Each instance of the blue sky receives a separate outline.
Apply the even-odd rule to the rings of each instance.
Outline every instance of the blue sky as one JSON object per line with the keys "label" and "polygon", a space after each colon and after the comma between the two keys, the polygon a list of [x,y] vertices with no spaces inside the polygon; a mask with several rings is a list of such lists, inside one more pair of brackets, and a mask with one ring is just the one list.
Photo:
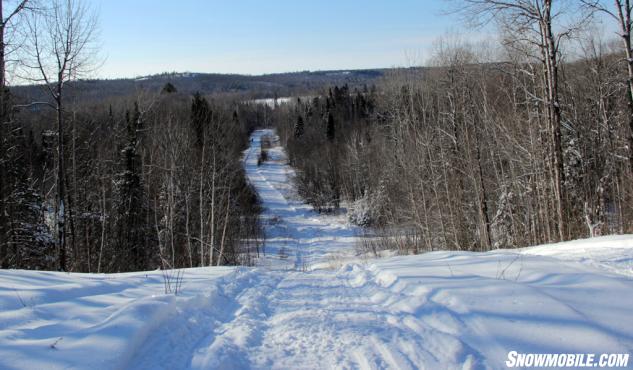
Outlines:
{"label": "blue sky", "polygon": [[445,15],[447,2],[443,0],[293,0],[234,0],[230,1],[210,0],[87,0],[96,6],[100,22],[100,39],[105,63],[98,73],[99,77],[131,77],[168,71],[180,71],[257,74],[290,71],[386,67],[419,64],[425,59],[434,39],[450,29],[459,32],[460,23],[457,16]]}

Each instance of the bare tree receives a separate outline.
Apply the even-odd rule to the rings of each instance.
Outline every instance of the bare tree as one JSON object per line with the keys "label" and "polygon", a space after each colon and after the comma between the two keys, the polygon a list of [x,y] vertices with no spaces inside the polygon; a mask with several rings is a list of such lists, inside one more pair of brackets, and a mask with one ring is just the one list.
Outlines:
{"label": "bare tree", "polygon": [[27,53],[28,57],[24,64],[26,71],[26,78],[32,82],[44,84],[53,101],[50,105],[56,110],[57,118],[58,144],[57,200],[57,240],[59,251],[59,270],[66,270],[65,199],[66,195],[64,149],[64,95],[66,83],[94,71],[97,51],[96,38],[97,18],[90,8],[81,0],[51,0],[50,7],[34,13],[29,19],[29,47]]}
{"label": "bare tree", "polygon": [[5,208],[6,186],[7,176],[6,165],[4,156],[8,148],[5,144],[6,137],[5,126],[7,119],[6,89],[7,85],[6,80],[7,56],[12,50],[8,50],[9,44],[7,40],[8,34],[11,29],[15,29],[16,19],[19,15],[29,8],[30,3],[29,0],[20,0],[19,2],[10,4],[7,14],[5,14],[5,1],[0,1],[0,150],[2,150],[0,160],[0,264],[4,257],[5,253],[2,249],[5,247],[4,236],[4,227],[7,220]]}
{"label": "bare tree", "polygon": [[625,53],[627,70],[627,88],[626,99],[629,111],[628,124],[630,130],[628,139],[629,145],[629,165],[632,173],[633,171],[633,53],[631,41],[631,36],[633,5],[630,0],[613,0],[613,7],[610,8],[604,5],[603,2],[595,0],[581,0],[590,10],[597,11],[606,14],[611,18],[617,22]]}
{"label": "bare tree", "polygon": [[566,220],[564,212],[565,206],[563,156],[561,126],[562,119],[559,92],[559,80],[560,48],[561,40],[570,35],[582,21],[565,26],[562,31],[555,32],[554,27],[554,22],[563,16],[562,9],[564,1],[558,0],[463,0],[467,5],[463,11],[471,16],[473,12],[477,18],[484,21],[488,19],[495,18],[504,22],[512,28],[519,41],[528,43],[537,47],[541,58],[543,79],[545,86],[544,99],[546,103],[547,118],[549,125],[551,152],[551,163],[553,170],[553,180],[559,239],[564,240],[566,236]]}
{"label": "bare tree", "polygon": [[0,1],[0,86],[2,89],[0,92],[0,99],[4,100],[4,90],[6,86],[6,73],[7,55],[10,51],[7,50],[8,43],[7,42],[7,33],[14,22],[15,18],[19,16],[23,11],[33,9],[30,5],[34,2],[31,0],[21,0],[8,9],[10,11],[5,15],[4,1]]}

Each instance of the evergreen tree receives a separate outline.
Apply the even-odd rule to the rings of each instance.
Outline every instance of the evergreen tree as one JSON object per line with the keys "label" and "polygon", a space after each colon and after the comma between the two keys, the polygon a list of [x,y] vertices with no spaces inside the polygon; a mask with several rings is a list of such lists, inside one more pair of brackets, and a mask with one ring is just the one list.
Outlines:
{"label": "evergreen tree", "polygon": [[330,141],[334,141],[335,137],[335,123],[333,115],[331,112],[328,112],[326,131],[326,132],[327,139]]}
{"label": "evergreen tree", "polygon": [[116,190],[115,207],[117,213],[115,223],[118,239],[113,252],[110,271],[130,270],[135,271],[156,267],[150,264],[157,254],[156,247],[149,247],[155,243],[149,243],[148,239],[151,234],[151,226],[147,224],[147,215],[149,210],[141,175],[140,160],[138,152],[138,129],[141,124],[141,116],[136,103],[132,115],[127,111],[126,116],[128,141],[121,152],[123,171],[116,175],[115,186]]}
{"label": "evergreen tree", "polygon": [[10,267],[23,269],[40,270],[54,268],[55,264],[54,239],[48,227],[44,222],[44,209],[41,196],[30,184],[31,178],[23,178],[16,182],[8,201],[11,212],[11,219],[8,242],[12,260],[7,261]]}
{"label": "evergreen tree", "polygon": [[167,82],[164,86],[161,93],[164,94],[168,94],[175,93],[177,92],[177,88],[170,82]]}
{"label": "evergreen tree", "polygon": [[194,139],[198,147],[202,147],[204,139],[205,128],[210,124],[212,113],[207,101],[198,91],[194,95],[191,108],[191,124],[194,135]]}
{"label": "evergreen tree", "polygon": [[303,117],[300,115],[299,115],[296,122],[294,130],[294,135],[296,139],[297,139],[301,138],[304,134],[304,124]]}

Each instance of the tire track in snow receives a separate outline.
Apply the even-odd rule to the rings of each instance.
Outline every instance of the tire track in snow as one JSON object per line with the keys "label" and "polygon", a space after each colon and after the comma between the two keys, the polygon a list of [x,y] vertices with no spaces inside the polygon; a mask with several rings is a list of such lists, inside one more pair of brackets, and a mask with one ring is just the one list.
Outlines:
{"label": "tire track in snow", "polygon": [[459,334],[442,332],[415,318],[415,310],[411,312],[395,307],[402,297],[371,280],[364,279],[371,274],[359,266],[338,271],[318,270],[307,272],[284,272],[285,276],[271,293],[267,304],[270,309],[260,335],[259,346],[242,351],[249,356],[249,368],[308,368],[413,369],[421,367],[436,368],[481,368],[480,355],[459,340]]}
{"label": "tire track in snow", "polygon": [[[303,251],[328,233],[321,230],[331,226],[327,221],[296,207],[273,185],[257,162],[261,137],[265,135],[273,135],[272,131],[259,131],[254,133],[251,147],[246,154],[244,161],[249,180],[258,193],[264,207],[263,220],[268,220],[266,242],[276,246],[278,252],[280,239],[292,243],[296,251],[293,262],[294,270],[289,270],[279,261],[256,271],[260,275],[249,282],[250,286],[235,292],[231,299],[236,306],[230,319],[218,324],[210,335],[189,351],[192,358],[189,365],[191,369],[218,368],[250,369],[331,368],[381,369],[386,368],[411,369],[427,366],[434,367],[477,368],[479,355],[458,339],[460,333],[441,331],[418,319],[415,315],[420,306],[428,305],[428,298],[414,301],[408,296],[382,285],[370,270],[358,265],[349,265],[339,270],[302,271]],[[287,229],[285,239],[280,230]],[[268,255],[265,260],[273,259]]]}
{"label": "tire track in snow", "polygon": [[210,341],[223,334],[223,326],[236,320],[240,312],[245,307],[243,303],[239,301],[239,297],[254,286],[262,288],[263,284],[257,280],[263,276],[257,270],[239,269],[232,274],[214,281],[207,291],[188,297],[171,297],[169,310],[161,317],[160,321],[147,323],[154,328],[144,341],[137,345],[131,344],[127,351],[129,359],[120,365],[119,369],[154,369],[175,370],[192,368],[192,362],[196,357],[196,349],[203,347]]}
{"label": "tire track in snow", "polygon": [[[263,215],[267,221],[276,220],[280,220],[287,232],[286,238],[291,241],[295,248],[292,261],[295,269],[299,269],[303,267],[303,247],[301,239],[296,237],[297,231],[285,220],[284,215],[288,213],[299,214],[298,211],[279,190],[274,187],[263,174],[257,163],[260,152],[261,140],[262,136],[274,136],[273,132],[269,130],[261,130],[255,132],[252,137],[252,141],[244,160],[247,177],[252,186],[254,187],[263,203],[266,208]],[[279,253],[279,248],[273,252]],[[271,207],[272,203],[277,206]],[[283,209],[283,213],[278,211]]]}

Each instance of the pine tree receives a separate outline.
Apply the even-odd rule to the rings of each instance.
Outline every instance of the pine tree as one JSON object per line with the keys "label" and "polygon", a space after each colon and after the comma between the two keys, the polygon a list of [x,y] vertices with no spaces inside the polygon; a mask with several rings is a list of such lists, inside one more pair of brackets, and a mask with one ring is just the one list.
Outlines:
{"label": "pine tree", "polygon": [[44,209],[41,196],[30,184],[31,178],[25,178],[15,183],[14,188],[9,198],[9,206],[11,210],[11,222],[9,230],[9,249],[13,258],[11,267],[16,268],[35,270],[40,270],[53,268],[55,264],[54,251],[54,239],[48,227],[44,222]]}
{"label": "pine tree", "polygon": [[201,148],[203,144],[204,138],[205,128],[210,124],[212,113],[207,101],[198,91],[194,95],[191,107],[191,124],[194,135],[193,135],[197,146]]}
{"label": "pine tree", "polygon": [[141,115],[138,108],[138,104],[135,104],[133,115],[128,112],[126,114],[128,141],[121,152],[123,171],[116,175],[115,184],[116,193],[115,204],[116,213],[115,227],[117,231],[118,239],[111,258],[111,270],[117,271],[126,270],[136,271],[156,267],[150,264],[156,255],[156,247],[151,247],[155,243],[149,243],[148,239],[151,234],[151,226],[147,224],[147,215],[149,210],[141,175],[140,160],[138,152],[138,129],[141,125]]}
{"label": "pine tree", "polygon": [[177,88],[170,82],[167,82],[164,86],[161,93],[164,94],[168,94],[175,93],[177,92]]}
{"label": "pine tree", "polygon": [[301,138],[304,134],[304,124],[303,117],[300,115],[299,115],[296,122],[294,130],[294,137],[297,139]]}
{"label": "pine tree", "polygon": [[328,114],[326,132],[327,139],[330,141],[334,141],[335,137],[335,123],[333,115],[330,111]]}

